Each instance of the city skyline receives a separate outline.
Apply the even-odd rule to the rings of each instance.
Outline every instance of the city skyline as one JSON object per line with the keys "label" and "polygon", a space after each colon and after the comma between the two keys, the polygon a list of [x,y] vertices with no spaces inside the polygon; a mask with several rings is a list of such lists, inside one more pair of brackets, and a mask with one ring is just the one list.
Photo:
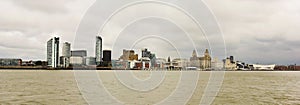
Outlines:
{"label": "city skyline", "polygon": [[[214,13],[224,33],[224,37],[227,49],[227,56],[233,55],[237,59],[247,62],[254,63],[263,63],[270,64],[274,63],[281,64],[287,64],[300,63],[298,52],[300,52],[298,48],[300,39],[297,37],[300,22],[298,18],[300,7],[297,7],[298,1],[293,0],[289,2],[277,1],[242,1],[234,0],[225,2],[212,0],[213,1],[206,1],[208,5]],[[75,44],[71,49],[84,49],[88,51],[88,56],[94,56],[94,37],[100,34],[104,40],[103,49],[111,49],[114,60],[121,55],[123,49],[130,49],[131,45],[137,39],[120,41],[112,48],[115,40],[119,40],[109,35],[96,32],[92,32],[88,34],[82,43],[86,43],[88,47],[83,48],[80,44],[76,42],[76,30],[80,22],[82,17],[87,9],[93,1],[70,1],[66,0],[66,2],[60,1],[48,1],[38,2],[34,1],[20,2],[5,0],[0,3],[4,9],[0,10],[3,15],[0,20],[4,24],[0,28],[1,43],[0,44],[0,58],[21,58],[27,60],[46,60],[46,53],[45,42],[55,34],[60,36],[60,42],[70,42]],[[180,41],[180,39],[187,39],[183,36],[183,32],[179,31],[169,23],[155,19],[149,19],[140,22],[121,33],[120,40],[129,37],[141,37],[137,34],[165,34],[164,37],[174,42],[183,43],[188,43],[183,45],[176,44],[182,54],[180,55],[186,55],[182,58],[189,58],[194,50],[186,40]],[[155,38],[150,38],[137,44],[134,49],[148,48],[158,56],[166,58],[169,53],[172,56],[177,56],[177,54],[169,51],[174,51],[175,49],[167,43]],[[195,32],[192,36],[200,40],[196,43],[198,54],[201,54],[208,46],[203,37],[198,37],[199,33]],[[149,27],[149,32],[145,33],[139,32],[133,32],[139,27]],[[158,26],[165,23],[165,27]],[[23,43],[16,43],[17,40]],[[8,13],[6,10],[12,10]],[[248,5],[249,3],[256,5]],[[175,35],[179,37],[171,37]],[[149,43],[154,44],[149,46]],[[120,51],[113,49],[120,49]],[[219,59],[224,59],[219,57]]]}

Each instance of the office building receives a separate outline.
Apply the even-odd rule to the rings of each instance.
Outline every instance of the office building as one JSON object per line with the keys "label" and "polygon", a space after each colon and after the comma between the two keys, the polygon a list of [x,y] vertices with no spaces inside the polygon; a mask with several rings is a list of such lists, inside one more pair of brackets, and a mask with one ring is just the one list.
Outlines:
{"label": "office building", "polygon": [[70,65],[74,66],[72,67],[80,66],[84,66],[85,65],[85,61],[84,57],[80,56],[71,56],[70,59]]}
{"label": "office building", "polygon": [[100,36],[96,36],[96,46],[95,51],[96,63],[97,65],[101,63],[100,62],[102,61],[102,38]]}
{"label": "office building", "polygon": [[111,50],[103,50],[103,60],[100,64],[101,67],[111,67],[112,66],[111,63]]}
{"label": "office building", "polygon": [[67,42],[66,41],[63,45],[62,52],[62,56],[66,57],[70,57],[71,55],[71,44]]}
{"label": "office building", "polygon": [[64,44],[63,42],[62,55],[60,58],[60,61],[61,67],[66,68],[68,68],[70,65],[71,49],[71,44],[67,42],[65,42]]}
{"label": "office building", "polygon": [[47,57],[48,67],[57,68],[59,63],[59,37],[53,37],[55,38],[51,38],[47,43]]}
{"label": "office building", "polygon": [[21,66],[22,64],[22,60],[20,59],[2,59],[1,57],[0,62],[0,66]]}
{"label": "office building", "polygon": [[73,50],[75,51],[71,51],[71,56],[82,57],[86,57],[87,55],[87,51],[85,50]]}
{"label": "office building", "polygon": [[60,58],[60,62],[61,66],[60,64],[61,67],[66,68],[70,67],[70,57],[62,56]]}
{"label": "office building", "polygon": [[86,65],[96,65],[96,58],[94,57],[88,57],[84,60],[86,60]]}

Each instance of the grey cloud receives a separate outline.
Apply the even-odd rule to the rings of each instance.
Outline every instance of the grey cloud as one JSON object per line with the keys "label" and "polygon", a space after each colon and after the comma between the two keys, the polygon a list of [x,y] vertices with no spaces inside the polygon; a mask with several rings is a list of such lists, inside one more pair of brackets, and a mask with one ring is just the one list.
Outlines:
{"label": "grey cloud", "polygon": [[[300,0],[247,0],[228,0],[224,1],[214,0],[205,0],[216,16],[223,30],[227,48],[227,54],[236,56],[237,59],[247,61],[251,63],[300,63],[299,58],[300,37],[298,36],[300,27],[300,7]],[[5,0],[0,2],[1,8],[0,13],[4,15],[0,17],[0,35],[1,39],[0,47],[1,51],[6,51],[0,53],[2,57],[20,57],[30,59],[41,59],[45,58],[45,43],[54,33],[61,37],[61,42],[67,41],[72,43],[73,49],[88,49],[90,57],[94,55],[94,43],[96,35],[101,34],[97,31],[91,31],[95,28],[100,27],[103,23],[92,23],[98,20],[104,21],[108,17],[103,17],[103,14],[109,14],[114,10],[102,9],[110,7],[108,5],[101,7],[93,7],[95,11],[89,11],[91,15],[88,20],[84,20],[91,27],[83,27],[82,33],[76,33],[83,36],[75,36],[80,20],[85,14],[86,10],[94,0],[81,1],[77,0]],[[121,54],[123,48],[129,48],[133,42],[143,35],[156,34],[164,34],[162,36],[174,42],[176,47],[178,47],[182,54],[186,58],[190,57],[193,49],[190,41],[179,28],[166,21],[150,20],[143,20],[127,28],[122,33],[114,49],[119,50],[113,50],[114,58],[118,58]],[[136,47],[137,50],[149,46],[149,50],[153,51],[160,57],[177,56],[174,48],[161,40],[150,39],[140,43]],[[185,27],[190,34],[195,43],[198,50],[198,55],[202,55],[204,50],[209,47],[207,41],[203,35],[197,31],[196,27]],[[222,39],[214,33],[211,29],[207,36],[212,47],[214,56],[220,58],[224,52],[222,49],[223,41],[212,39]],[[113,45],[114,37],[111,35],[102,35],[104,43],[103,49],[110,49]],[[16,40],[22,40],[22,43],[16,43]],[[109,0],[103,2],[115,3]],[[118,25],[113,28],[120,28]],[[23,51],[24,53],[17,53]],[[146,43],[148,41],[151,43]]]}
{"label": "grey cloud", "polygon": [[26,9],[34,11],[38,11],[50,13],[64,13],[68,12],[68,8],[66,6],[67,3],[74,1],[75,0],[13,0],[13,2],[19,6],[20,6]]}

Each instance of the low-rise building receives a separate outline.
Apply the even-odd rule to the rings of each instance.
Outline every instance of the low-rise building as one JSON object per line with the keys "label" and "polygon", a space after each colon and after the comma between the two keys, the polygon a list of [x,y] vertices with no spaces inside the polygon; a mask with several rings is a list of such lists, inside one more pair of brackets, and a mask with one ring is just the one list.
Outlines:
{"label": "low-rise building", "polygon": [[22,60],[20,59],[13,59],[5,58],[3,59],[4,58],[0,59],[0,66],[21,66],[22,64]]}

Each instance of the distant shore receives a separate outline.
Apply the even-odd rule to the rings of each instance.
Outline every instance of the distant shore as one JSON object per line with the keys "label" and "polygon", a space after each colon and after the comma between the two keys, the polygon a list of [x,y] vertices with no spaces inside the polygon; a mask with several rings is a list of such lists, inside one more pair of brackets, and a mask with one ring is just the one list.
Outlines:
{"label": "distant shore", "polygon": [[[119,68],[103,67],[78,67],[62,68],[51,68],[39,66],[3,66],[1,67],[0,65],[0,70],[139,70],[144,71],[140,69],[129,69]],[[300,70],[183,70],[186,71],[300,71]],[[180,70],[175,70],[159,69],[150,69],[146,71],[182,71]]]}

